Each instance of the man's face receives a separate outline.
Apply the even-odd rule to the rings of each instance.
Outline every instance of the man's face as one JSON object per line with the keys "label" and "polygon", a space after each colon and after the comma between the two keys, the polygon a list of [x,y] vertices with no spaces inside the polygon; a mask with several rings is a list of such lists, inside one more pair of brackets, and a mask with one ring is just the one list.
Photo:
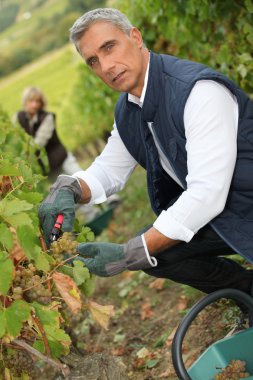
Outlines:
{"label": "man's face", "polygon": [[91,25],[89,29],[83,35],[79,42],[79,49],[82,56],[94,73],[100,77],[108,86],[117,91],[122,92],[127,92],[140,97],[144,82],[144,79],[148,61],[148,53],[147,49],[143,48],[143,41],[140,33],[136,28],[132,28],[129,35],[126,34],[109,22],[100,21]]}

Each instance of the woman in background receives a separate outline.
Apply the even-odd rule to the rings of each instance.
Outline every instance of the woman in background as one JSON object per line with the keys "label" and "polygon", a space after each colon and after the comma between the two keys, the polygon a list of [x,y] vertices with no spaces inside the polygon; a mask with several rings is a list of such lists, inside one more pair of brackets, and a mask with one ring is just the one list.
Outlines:
{"label": "woman in background", "polygon": [[56,118],[55,114],[46,110],[47,101],[44,94],[39,88],[33,87],[29,87],[24,90],[22,98],[22,103],[23,109],[14,115],[14,121],[19,123],[22,128],[30,135],[34,138],[35,143],[42,148],[45,148],[47,154],[49,165],[49,172],[46,172],[45,167],[41,159],[39,158],[40,154],[40,150],[37,150],[36,154],[44,175],[48,175],[53,182],[57,175],[61,173],[71,175],[78,170],[82,170],[75,158],[70,152],[68,152],[58,137],[56,127]]}

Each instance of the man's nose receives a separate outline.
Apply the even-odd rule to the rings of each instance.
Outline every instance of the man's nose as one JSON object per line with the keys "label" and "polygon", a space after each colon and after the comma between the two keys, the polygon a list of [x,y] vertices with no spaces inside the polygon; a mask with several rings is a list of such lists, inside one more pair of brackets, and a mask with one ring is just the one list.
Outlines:
{"label": "man's nose", "polygon": [[101,59],[100,60],[101,71],[105,74],[110,73],[114,67],[115,65],[113,61],[108,57],[103,57],[105,58]]}

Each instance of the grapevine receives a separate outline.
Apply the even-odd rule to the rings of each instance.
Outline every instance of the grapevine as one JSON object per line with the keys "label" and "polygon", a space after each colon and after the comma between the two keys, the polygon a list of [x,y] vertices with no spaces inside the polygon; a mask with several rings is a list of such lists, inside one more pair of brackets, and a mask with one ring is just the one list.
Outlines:
{"label": "grapevine", "polygon": [[22,130],[11,125],[7,115],[0,110],[0,192],[0,265],[1,269],[0,286],[0,342],[1,346],[0,369],[0,378],[21,379],[24,374],[26,379],[49,379],[57,373],[61,372],[65,377],[68,373],[67,367],[56,359],[68,354],[72,343],[69,333],[72,321],[78,321],[85,316],[88,310],[92,312],[92,305],[88,299],[94,286],[95,279],[81,261],[75,261],[79,258],[76,249],[78,242],[94,241],[94,235],[88,227],[81,227],[76,223],[76,234],[64,233],[60,239],[52,244],[49,250],[46,250],[40,229],[37,212],[38,206],[48,191],[48,184],[40,173],[40,169],[34,154],[36,147],[29,137]]}

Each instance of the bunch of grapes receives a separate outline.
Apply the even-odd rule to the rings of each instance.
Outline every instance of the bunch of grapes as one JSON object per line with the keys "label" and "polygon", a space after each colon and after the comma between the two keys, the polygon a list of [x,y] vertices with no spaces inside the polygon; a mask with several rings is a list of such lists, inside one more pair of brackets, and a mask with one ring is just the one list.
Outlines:
{"label": "bunch of grapes", "polygon": [[51,292],[49,288],[47,288],[46,281],[46,277],[38,275],[36,269],[34,265],[30,263],[27,267],[19,267],[16,272],[16,274],[13,282],[12,297],[14,299],[20,299],[25,298],[29,303],[35,300],[40,303],[44,304],[48,304],[51,300]]}
{"label": "bunch of grapes", "polygon": [[78,243],[74,238],[72,233],[70,232],[64,232],[62,236],[56,241],[52,242],[50,247],[50,251],[53,256],[60,256],[64,254],[74,255],[78,252],[76,250]]}
{"label": "bunch of grapes", "polygon": [[241,360],[232,360],[229,364],[229,365],[224,368],[223,368],[221,373],[215,375],[214,380],[239,380],[243,378],[247,378],[251,375],[246,371],[246,362]]}

